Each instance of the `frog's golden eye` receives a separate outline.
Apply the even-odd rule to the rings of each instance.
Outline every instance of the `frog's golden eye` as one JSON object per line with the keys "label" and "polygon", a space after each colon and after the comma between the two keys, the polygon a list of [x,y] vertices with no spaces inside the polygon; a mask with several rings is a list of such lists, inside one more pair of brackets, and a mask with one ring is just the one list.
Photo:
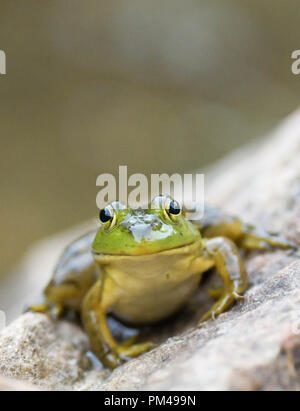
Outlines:
{"label": "frog's golden eye", "polygon": [[165,209],[166,212],[168,217],[173,221],[176,221],[177,219],[181,214],[182,210],[180,205],[176,200],[170,199],[168,200],[166,204]]}
{"label": "frog's golden eye", "polygon": [[99,216],[100,221],[105,228],[111,228],[115,225],[116,221],[116,213],[112,206],[107,206],[100,211]]}

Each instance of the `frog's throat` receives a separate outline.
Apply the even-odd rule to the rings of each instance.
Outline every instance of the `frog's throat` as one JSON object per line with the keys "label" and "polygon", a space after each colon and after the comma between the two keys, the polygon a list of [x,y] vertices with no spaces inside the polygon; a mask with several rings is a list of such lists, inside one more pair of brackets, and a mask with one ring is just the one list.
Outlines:
{"label": "frog's throat", "polygon": [[93,250],[92,251],[95,261],[102,262],[115,259],[122,258],[126,259],[133,258],[142,258],[150,256],[163,255],[170,255],[179,253],[182,254],[189,254],[198,250],[202,249],[203,245],[201,240],[197,240],[182,246],[179,246],[168,249],[163,250],[156,252],[149,252],[133,254],[127,254],[123,253],[117,254],[113,254],[97,252]]}

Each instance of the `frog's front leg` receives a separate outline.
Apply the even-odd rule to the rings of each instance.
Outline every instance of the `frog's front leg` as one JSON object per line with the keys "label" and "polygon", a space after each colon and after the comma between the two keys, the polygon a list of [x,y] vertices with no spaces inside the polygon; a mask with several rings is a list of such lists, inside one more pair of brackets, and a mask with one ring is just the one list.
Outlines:
{"label": "frog's front leg", "polygon": [[120,297],[121,291],[111,278],[105,273],[91,289],[84,299],[82,309],[82,320],[87,333],[90,339],[91,347],[93,351],[101,361],[105,367],[112,369],[125,362],[130,358],[135,357],[153,348],[153,343],[145,343],[135,344],[133,339],[126,341],[120,344],[115,340],[110,331],[107,321],[107,311],[117,302]]}
{"label": "frog's front leg", "polygon": [[210,318],[214,319],[218,315],[227,310],[234,302],[242,297],[248,286],[248,280],[243,261],[240,256],[236,245],[229,239],[222,237],[218,237],[206,240],[205,245],[205,249],[208,257],[212,259],[215,267],[223,282],[223,287],[222,292],[217,301],[208,312],[204,314],[200,321],[200,323]]}

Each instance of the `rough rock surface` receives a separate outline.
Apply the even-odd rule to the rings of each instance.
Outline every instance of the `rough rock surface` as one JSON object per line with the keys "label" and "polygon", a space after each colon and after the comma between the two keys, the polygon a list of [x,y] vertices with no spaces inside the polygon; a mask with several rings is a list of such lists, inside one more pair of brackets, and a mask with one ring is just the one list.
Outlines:
{"label": "rough rock surface", "polygon": [[[110,374],[103,371],[92,370],[84,354],[88,347],[88,340],[78,326],[63,321],[55,324],[43,315],[27,314],[20,317],[0,334],[0,373],[6,376],[18,378],[48,389],[105,390],[161,389],[174,390],[178,389],[189,390],[275,390],[300,390],[300,256],[298,252],[276,250],[271,252],[251,252],[246,259],[250,285],[244,299],[214,322],[208,322],[198,329],[194,327],[198,317],[211,302],[204,294],[209,282],[214,282],[216,278],[211,275],[189,306],[181,314],[152,330],[150,337],[161,344],[158,348],[120,367]],[[272,231],[280,231],[288,238],[300,244],[300,112],[297,112],[281,125],[275,133],[255,147],[247,147],[230,156],[211,170],[206,181],[206,194],[210,202],[224,208],[231,213],[243,216],[244,220],[263,226]]]}
{"label": "rough rock surface", "polygon": [[[52,321],[44,315],[39,314],[27,313],[22,316],[4,330],[0,336],[0,372],[6,376],[13,377],[25,381],[29,381],[47,389],[76,389],[78,381],[82,382],[86,376],[86,372],[89,368],[89,362],[84,354],[89,348],[88,338],[77,326],[65,321],[61,321],[57,323]],[[101,379],[106,374],[98,372],[98,378]]]}

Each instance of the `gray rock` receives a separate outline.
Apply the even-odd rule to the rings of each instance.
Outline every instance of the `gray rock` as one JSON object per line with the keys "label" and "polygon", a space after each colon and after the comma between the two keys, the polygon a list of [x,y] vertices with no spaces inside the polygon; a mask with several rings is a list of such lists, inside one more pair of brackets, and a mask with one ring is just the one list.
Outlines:
{"label": "gray rock", "polygon": [[[88,339],[78,326],[62,321],[56,324],[43,315],[27,314],[20,317],[0,334],[0,373],[53,390],[73,389],[78,390],[130,390],[141,389],[152,390],[300,390],[300,254],[289,251],[276,250],[271,252],[252,252],[245,258],[251,286],[245,295],[245,300],[239,302],[229,311],[223,314],[215,321],[206,322],[201,328],[194,328],[198,317],[211,302],[204,294],[209,282],[214,282],[216,278],[212,275],[188,307],[178,316],[155,328],[149,337],[160,343],[158,348],[120,367],[110,374],[104,371],[92,370],[84,354],[88,349]],[[207,177],[206,192],[209,201],[224,208],[231,213],[241,215],[244,219],[273,231],[279,231],[292,241],[300,243],[300,112],[296,112],[274,134],[255,147],[247,147],[228,157],[212,169]]]}
{"label": "gray rock", "polygon": [[[0,373],[7,377],[13,377],[25,381],[29,381],[44,388],[61,390],[66,389],[76,389],[78,382],[85,379],[86,370],[90,367],[88,360],[84,354],[89,348],[89,344],[87,336],[77,326],[65,321],[55,323],[46,316],[39,314],[28,313],[23,315],[4,330],[0,336]],[[102,379],[105,374],[104,372],[99,372],[97,378]]]}

